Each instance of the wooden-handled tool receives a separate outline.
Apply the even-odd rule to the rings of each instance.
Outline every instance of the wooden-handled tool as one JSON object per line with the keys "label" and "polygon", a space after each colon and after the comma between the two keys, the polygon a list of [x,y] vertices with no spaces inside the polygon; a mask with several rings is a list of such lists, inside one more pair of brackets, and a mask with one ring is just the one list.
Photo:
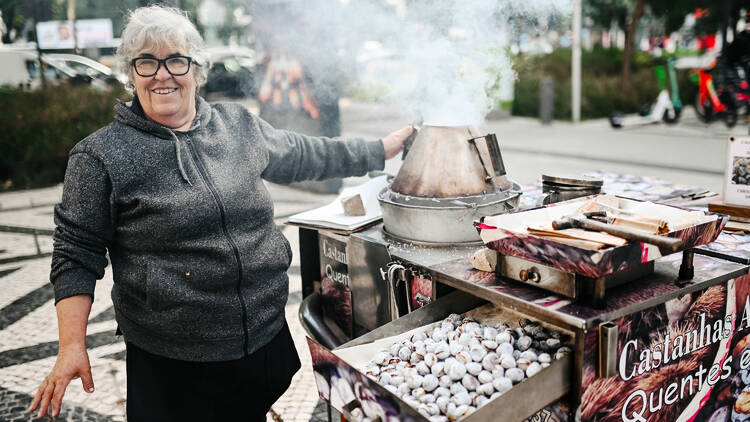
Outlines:
{"label": "wooden-handled tool", "polygon": [[645,232],[617,226],[586,218],[574,217],[567,217],[553,221],[551,226],[556,230],[560,230],[570,228],[580,228],[604,232],[630,241],[635,241],[648,243],[675,252],[679,250],[683,244],[682,240],[678,238],[674,238],[646,233]]}

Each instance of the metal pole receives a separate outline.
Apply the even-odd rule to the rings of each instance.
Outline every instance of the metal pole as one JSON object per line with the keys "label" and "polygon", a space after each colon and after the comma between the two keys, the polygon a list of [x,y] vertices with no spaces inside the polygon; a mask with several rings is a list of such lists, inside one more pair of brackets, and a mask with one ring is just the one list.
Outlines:
{"label": "metal pole", "polygon": [[42,88],[46,88],[46,80],[44,72],[44,64],[42,60],[42,53],[39,42],[39,37],[38,24],[40,20],[40,14],[41,6],[34,0],[34,21],[35,29],[36,47],[38,60],[39,70],[39,74]]}
{"label": "metal pole", "polygon": [[76,16],[76,9],[75,0],[68,0],[67,15],[67,19],[72,23],[73,29],[74,51],[77,54],[79,54],[77,39]]}
{"label": "metal pole", "polygon": [[574,123],[580,122],[581,96],[581,43],[582,9],[581,0],[573,0],[573,29],[572,52],[572,79],[571,83],[572,89],[572,119]]}
{"label": "metal pole", "polygon": [[730,11],[732,7],[732,0],[723,0],[721,9],[722,17],[721,31],[722,35],[722,53],[727,51],[728,46],[727,39],[727,34],[730,21]]}

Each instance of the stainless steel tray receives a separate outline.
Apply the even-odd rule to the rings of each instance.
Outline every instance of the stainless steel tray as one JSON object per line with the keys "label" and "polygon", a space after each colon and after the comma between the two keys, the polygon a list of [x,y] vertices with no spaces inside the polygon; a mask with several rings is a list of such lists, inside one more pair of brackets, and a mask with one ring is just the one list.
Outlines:
{"label": "stainless steel tray", "polygon": [[479,235],[473,223],[477,219],[489,215],[494,215],[516,210],[521,193],[521,186],[514,182],[511,189],[480,194],[448,198],[431,198],[402,195],[391,191],[387,188],[383,189],[378,196],[386,231],[395,237],[406,240],[439,243],[463,243],[480,241]]}
{"label": "stainless steel tray", "polygon": [[[352,420],[358,420],[363,413],[367,403],[376,403],[384,409],[388,409],[388,416],[396,416],[401,420],[410,419],[426,422],[428,420],[394,394],[366,376],[334,353],[308,338],[319,394],[323,399],[330,400],[330,392],[334,377],[336,383],[347,382],[353,394],[346,403],[331,403],[335,408]],[[551,365],[535,375],[514,386],[511,390],[492,400],[470,415],[459,420],[468,422],[483,421],[522,421],[532,416],[548,405],[563,397],[571,388],[573,354],[554,361]],[[488,302],[457,290],[405,316],[372,331],[339,347],[336,351],[397,335],[418,327],[441,320],[452,313],[464,313]],[[523,316],[514,312],[514,316]],[[542,321],[542,325],[551,327]]]}

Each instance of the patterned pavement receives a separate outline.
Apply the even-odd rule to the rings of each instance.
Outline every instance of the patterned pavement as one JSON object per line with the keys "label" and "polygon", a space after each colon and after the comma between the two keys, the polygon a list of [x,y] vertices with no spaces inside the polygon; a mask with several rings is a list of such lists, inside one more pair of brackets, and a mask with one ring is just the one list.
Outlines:
{"label": "patterned pavement", "polygon": [[[52,205],[60,200],[61,187],[0,194],[0,421],[36,421],[26,410],[39,384],[54,364],[57,348],[57,328],[52,289],[48,281],[52,244],[49,232],[53,228]],[[97,283],[87,334],[87,340],[95,386],[94,394],[84,394],[79,381],[73,381],[67,389],[58,421],[124,421],[126,397],[125,362],[125,346],[121,338],[114,335],[116,325],[109,292],[113,283],[109,269],[104,278]],[[328,421],[327,406],[317,396],[304,331],[296,316],[301,297],[297,228],[283,225],[283,231],[292,244],[295,257],[289,272],[290,278],[289,298],[286,308],[286,315],[303,367],[295,376],[289,389],[273,406],[267,421]],[[271,184],[270,189],[276,205],[277,224],[282,224],[284,217],[329,202],[333,196],[313,194]],[[37,234],[31,233],[29,229],[37,229]]]}

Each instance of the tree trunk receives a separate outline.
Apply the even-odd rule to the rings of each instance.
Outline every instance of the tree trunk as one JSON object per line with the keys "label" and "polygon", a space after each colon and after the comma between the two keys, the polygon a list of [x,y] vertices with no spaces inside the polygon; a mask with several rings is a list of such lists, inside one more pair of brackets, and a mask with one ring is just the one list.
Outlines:
{"label": "tree trunk", "polygon": [[621,76],[621,84],[624,92],[625,91],[629,90],[631,85],[631,66],[634,47],[634,39],[639,20],[643,14],[645,6],[645,0],[637,0],[636,5],[633,11],[630,21],[627,26],[626,30],[625,45],[623,55],[623,60]]}

